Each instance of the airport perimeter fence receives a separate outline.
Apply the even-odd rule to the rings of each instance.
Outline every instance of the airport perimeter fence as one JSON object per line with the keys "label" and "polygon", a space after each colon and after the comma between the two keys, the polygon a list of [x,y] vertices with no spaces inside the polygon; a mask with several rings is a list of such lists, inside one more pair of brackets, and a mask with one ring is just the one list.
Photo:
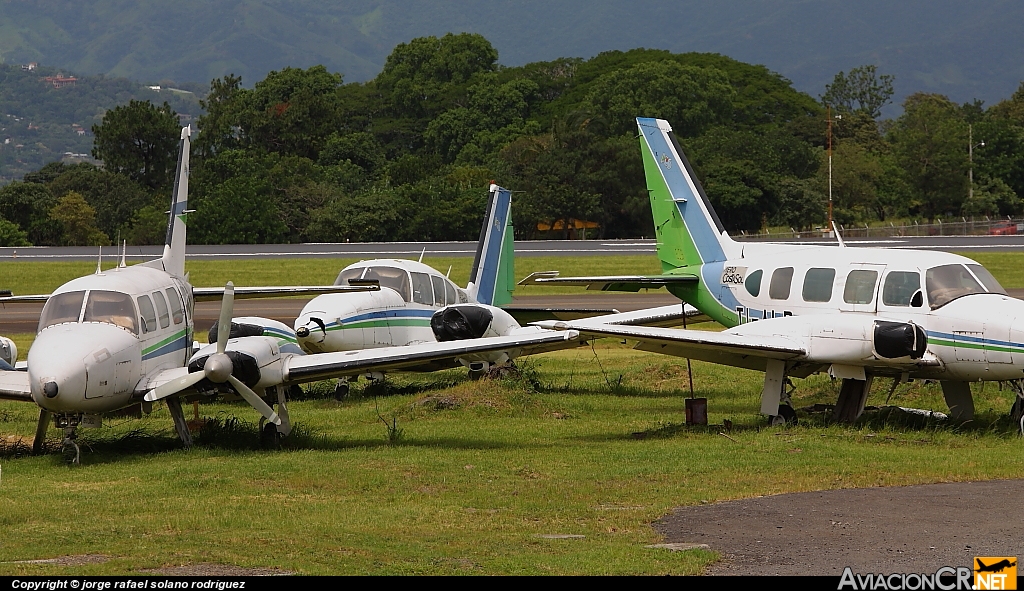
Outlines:
{"label": "airport perimeter fence", "polygon": [[[988,219],[960,218],[946,221],[938,220],[934,223],[917,223],[901,225],[890,224],[886,226],[848,225],[837,224],[844,239],[855,238],[925,236],[1015,235],[1024,233],[1024,218]],[[742,233],[733,235],[733,239],[746,240],[810,239],[833,238],[830,229],[819,228],[808,231],[766,231],[755,233]]]}

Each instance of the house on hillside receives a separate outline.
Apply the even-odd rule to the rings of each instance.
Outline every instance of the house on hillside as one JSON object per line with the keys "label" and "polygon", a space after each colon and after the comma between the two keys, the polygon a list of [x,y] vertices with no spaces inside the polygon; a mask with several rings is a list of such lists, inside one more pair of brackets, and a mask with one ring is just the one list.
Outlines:
{"label": "house on hillside", "polygon": [[66,77],[61,73],[59,73],[55,76],[44,77],[43,80],[51,84],[58,89],[68,86],[73,86],[77,83],[77,78],[73,76]]}
{"label": "house on hillside", "polygon": [[30,62],[30,63],[22,65],[21,68],[24,71],[32,71],[36,69],[38,65],[37,62]]}

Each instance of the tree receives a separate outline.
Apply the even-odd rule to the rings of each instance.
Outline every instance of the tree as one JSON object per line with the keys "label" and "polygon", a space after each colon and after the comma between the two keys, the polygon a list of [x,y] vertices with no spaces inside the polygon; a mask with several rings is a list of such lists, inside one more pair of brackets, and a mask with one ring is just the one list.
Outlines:
{"label": "tree", "polygon": [[968,135],[967,125],[961,118],[958,106],[941,95],[916,93],[904,100],[904,113],[895,121],[889,135],[895,157],[906,178],[913,200],[908,209],[932,219],[938,215],[958,215],[968,194],[967,177],[967,145]]}
{"label": "tree", "polygon": [[60,241],[61,230],[50,222],[50,211],[56,203],[55,197],[44,185],[33,183],[15,182],[0,189],[0,216],[15,224],[26,232],[28,240],[37,245],[55,245]]}
{"label": "tree", "polygon": [[878,75],[875,65],[866,65],[851,69],[849,75],[839,72],[834,78],[832,83],[827,85],[825,94],[821,96],[822,103],[842,112],[864,111],[873,119],[879,119],[882,107],[891,102],[894,77],[890,75]]}
{"label": "tree", "polygon": [[90,206],[80,194],[74,192],[70,192],[59,199],[50,212],[51,219],[59,225],[63,231],[62,244],[68,246],[98,246],[109,245],[110,241],[106,234],[97,228],[95,222],[95,209]]}
{"label": "tree", "polygon": [[[74,192],[82,196],[95,211],[97,227],[108,236],[124,235],[134,223],[137,212],[154,199],[137,183],[124,176],[99,169],[90,165],[66,167],[65,171],[50,182],[47,186],[54,195],[64,195],[70,192]],[[154,198],[160,203],[160,211],[166,211],[170,191],[168,187]]]}
{"label": "tree", "polygon": [[640,116],[668,119],[679,137],[695,137],[713,124],[727,120],[731,110],[734,92],[726,75],[718,69],[679,65],[677,61],[665,60],[658,62],[642,63],[625,70],[618,70],[604,75],[593,83],[587,100],[594,113],[600,113],[606,120],[610,136],[635,132],[635,117]]}
{"label": "tree", "polygon": [[131,100],[129,104],[116,107],[105,114],[101,124],[92,126],[95,146],[92,151],[93,156],[103,161],[106,170],[129,178],[150,189],[169,188],[172,183],[181,128],[176,115],[166,102],[159,108],[148,101]]}
{"label": "tree", "polygon": [[0,217],[0,247],[32,246],[27,237],[27,233],[21,230],[17,224]]}

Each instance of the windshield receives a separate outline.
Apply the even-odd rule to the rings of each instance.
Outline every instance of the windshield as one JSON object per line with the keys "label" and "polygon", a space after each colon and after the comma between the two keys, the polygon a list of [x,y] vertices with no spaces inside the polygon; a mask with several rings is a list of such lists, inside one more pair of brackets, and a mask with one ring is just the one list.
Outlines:
{"label": "windshield", "polygon": [[410,287],[408,273],[403,269],[393,267],[376,266],[372,267],[361,267],[346,269],[341,272],[334,285],[349,285],[351,280],[358,279],[379,281],[380,288],[389,288],[399,293],[406,302],[410,301]]}
{"label": "windshield", "polygon": [[131,296],[123,293],[101,290],[91,290],[85,307],[84,322],[99,322],[113,324],[137,334],[137,328],[135,320],[135,309],[133,305]]}
{"label": "windshield", "polygon": [[982,283],[987,290],[992,293],[997,293],[1007,295],[1005,290],[986,268],[978,264],[968,264],[967,266]]}
{"label": "windshield", "polygon": [[55,295],[48,299],[41,313],[38,330],[60,323],[78,322],[81,312],[85,291],[76,291]]}
{"label": "windshield", "polygon": [[931,268],[926,273],[926,288],[931,309],[935,309],[961,296],[977,293],[986,293],[985,289],[963,265],[957,264],[950,264]]}

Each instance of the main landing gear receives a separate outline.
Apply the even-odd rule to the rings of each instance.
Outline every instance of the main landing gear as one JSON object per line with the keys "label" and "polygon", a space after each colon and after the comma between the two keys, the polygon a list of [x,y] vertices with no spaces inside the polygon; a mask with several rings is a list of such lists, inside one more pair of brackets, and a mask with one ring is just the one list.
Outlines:
{"label": "main landing gear", "polygon": [[792,425],[797,423],[797,417],[791,403],[791,394],[795,389],[791,381],[785,374],[785,362],[780,360],[768,360],[766,368],[764,387],[762,394],[761,412],[768,416],[769,425],[774,426]]}

